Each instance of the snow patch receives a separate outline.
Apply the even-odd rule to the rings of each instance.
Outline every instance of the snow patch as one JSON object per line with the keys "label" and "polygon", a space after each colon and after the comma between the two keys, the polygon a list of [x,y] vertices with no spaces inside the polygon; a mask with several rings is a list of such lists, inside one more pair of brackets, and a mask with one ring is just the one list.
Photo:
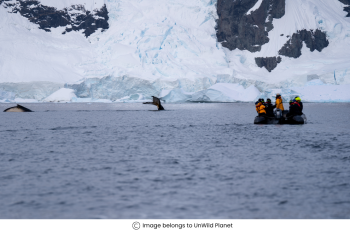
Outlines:
{"label": "snow patch", "polygon": [[105,0],[39,0],[43,6],[44,5],[54,7],[60,10],[71,6],[74,5],[82,5],[84,6],[86,10],[93,11],[93,10],[98,8],[99,9],[105,4]]}
{"label": "snow patch", "polygon": [[263,0],[258,0],[257,3],[245,14],[249,15],[260,7]]}

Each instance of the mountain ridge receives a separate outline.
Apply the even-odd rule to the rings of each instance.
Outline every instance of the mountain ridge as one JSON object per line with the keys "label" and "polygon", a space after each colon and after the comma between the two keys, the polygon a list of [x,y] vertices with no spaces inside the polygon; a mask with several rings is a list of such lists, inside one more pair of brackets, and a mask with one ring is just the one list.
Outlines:
{"label": "mountain ridge", "polygon": [[[177,89],[178,94],[184,96],[188,93],[204,90],[217,83],[227,82],[254,85],[262,92],[272,88],[286,88],[306,85],[310,77],[316,77],[326,84],[339,85],[350,85],[349,62],[349,55],[343,50],[350,45],[350,19],[347,12],[349,0],[251,0],[233,1],[195,0],[190,2],[183,0],[152,1],[148,0],[138,1],[115,0],[111,1],[73,0],[56,2],[49,0],[38,1],[0,0],[0,53],[8,55],[0,59],[0,83],[43,82],[51,82],[72,88],[77,84],[85,83],[80,93],[87,93],[88,88],[94,86],[95,80],[102,80],[99,85],[104,86],[108,76],[115,82],[135,82],[135,86],[121,85],[115,83],[116,91],[123,94],[113,95],[114,100],[122,95],[131,96],[136,94],[145,98],[150,94],[155,95]],[[45,17],[36,22],[31,19],[36,12],[45,9],[66,19],[73,19],[61,24],[52,19]],[[153,88],[137,88],[136,83],[142,83],[147,80]],[[20,95],[15,85],[11,86],[16,97]],[[26,11],[22,11],[18,6],[25,6]],[[81,97],[93,97],[82,94]],[[7,92],[11,91],[7,85]]]}

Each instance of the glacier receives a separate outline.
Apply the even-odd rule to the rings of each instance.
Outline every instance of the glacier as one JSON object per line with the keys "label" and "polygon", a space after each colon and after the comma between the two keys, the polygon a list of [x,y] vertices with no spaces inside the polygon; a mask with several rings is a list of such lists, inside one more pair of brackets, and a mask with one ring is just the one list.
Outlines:
{"label": "glacier", "polygon": [[43,102],[72,102],[73,97],[75,99],[77,98],[75,94],[73,89],[63,88],[60,89],[44,99]]}
{"label": "glacier", "polygon": [[[304,102],[350,102],[349,86],[350,82],[350,56],[346,49],[350,44],[350,19],[343,10],[344,4],[336,0],[286,0],[286,12],[284,17],[272,20],[274,27],[268,34],[270,41],[262,46],[262,50],[254,53],[244,50],[229,50],[217,42],[215,29],[218,16],[216,10],[216,0],[66,0],[62,1],[40,0],[42,4],[60,9],[80,4],[90,11],[101,7],[105,4],[109,13],[109,30],[98,30],[86,38],[81,30],[63,34],[64,27],[51,28],[51,32],[40,30],[38,26],[19,14],[9,13],[9,9],[0,6],[0,54],[6,54],[0,58],[0,102],[56,101],[79,102],[142,102],[150,99],[151,95],[160,96],[165,103],[184,102],[250,102],[260,98],[270,98],[279,91],[287,102],[294,95],[300,95]],[[330,45],[320,52],[312,52],[303,45],[301,58],[283,57],[281,62],[271,73],[255,64],[255,57],[269,57],[278,55],[278,51],[294,32],[303,29],[312,30],[321,29],[326,32]],[[246,14],[255,10],[261,4],[260,0]]]}

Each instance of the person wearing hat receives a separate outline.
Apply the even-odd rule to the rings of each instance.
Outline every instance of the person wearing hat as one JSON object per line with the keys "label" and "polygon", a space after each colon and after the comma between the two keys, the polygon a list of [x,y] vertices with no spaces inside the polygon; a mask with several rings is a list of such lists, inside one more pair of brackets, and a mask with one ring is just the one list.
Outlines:
{"label": "person wearing hat", "polygon": [[[294,101],[293,99],[290,99],[289,104],[289,109],[288,113],[290,113],[291,111],[291,107]],[[288,114],[286,115],[289,116]]]}
{"label": "person wearing hat", "polygon": [[271,99],[268,98],[265,105],[266,114],[270,117],[274,117],[274,115],[273,110],[275,106],[273,104],[272,106]]}
{"label": "person wearing hat", "polygon": [[303,109],[303,102],[302,104],[301,99],[298,95],[295,99],[299,105],[301,109],[301,113]]}
{"label": "person wearing hat", "polygon": [[266,116],[266,112],[265,107],[261,101],[262,100],[258,101],[254,104],[256,104],[256,110],[259,116]]}
{"label": "person wearing hat", "polygon": [[284,110],[284,108],[282,99],[280,94],[278,92],[276,95],[276,108],[281,109],[283,112]]}
{"label": "person wearing hat", "polygon": [[289,111],[287,115],[287,117],[295,116],[298,115],[302,115],[302,113],[299,103],[295,100],[291,103],[290,104]]}

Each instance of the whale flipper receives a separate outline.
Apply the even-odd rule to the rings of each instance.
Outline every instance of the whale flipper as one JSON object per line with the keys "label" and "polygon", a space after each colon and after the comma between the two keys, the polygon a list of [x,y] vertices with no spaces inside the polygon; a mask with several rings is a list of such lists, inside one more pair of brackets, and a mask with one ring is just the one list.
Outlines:
{"label": "whale flipper", "polygon": [[161,104],[161,103],[160,99],[154,96],[152,96],[153,98],[153,102],[145,102],[142,104],[152,104],[157,106],[158,108],[158,110],[165,110]]}
{"label": "whale flipper", "polygon": [[17,106],[8,108],[9,109],[5,109],[4,112],[33,112],[33,111],[27,108],[17,104]]}

